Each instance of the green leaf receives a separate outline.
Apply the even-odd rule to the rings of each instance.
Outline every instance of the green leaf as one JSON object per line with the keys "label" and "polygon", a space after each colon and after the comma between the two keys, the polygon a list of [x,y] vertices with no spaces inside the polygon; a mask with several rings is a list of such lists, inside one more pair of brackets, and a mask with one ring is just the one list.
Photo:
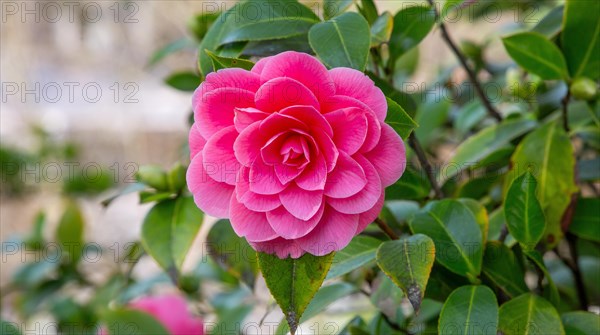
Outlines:
{"label": "green leaf", "polygon": [[307,53],[311,54],[313,52],[308,42],[308,33],[287,38],[274,40],[257,41],[249,42],[244,49],[242,54],[245,56],[256,57],[265,57],[275,55],[281,53],[281,52],[292,51]]}
{"label": "green leaf", "polygon": [[237,42],[253,41],[279,39],[304,34],[316,23],[319,22],[319,18],[306,6],[296,1],[276,0],[262,1],[264,0],[252,0],[239,3],[238,11],[233,13],[234,19],[226,19],[227,30],[219,41],[219,45],[227,44]]}
{"label": "green leaf", "polygon": [[393,27],[393,17],[390,12],[385,11],[381,16],[379,16],[373,24],[371,28],[371,47],[375,47],[384,43],[386,43],[390,40],[391,34]]}
{"label": "green leaf", "polygon": [[[322,312],[332,303],[357,291],[357,288],[353,285],[343,282],[335,283],[321,288],[310,302],[304,313],[300,319],[300,323],[304,322],[315,316],[319,315]],[[275,334],[286,334],[289,330],[289,326],[285,322],[281,322],[276,331]]]}
{"label": "green leaf", "polygon": [[154,206],[146,216],[143,223],[141,237],[142,244],[147,253],[151,255],[163,269],[165,269],[172,277],[179,270],[180,270],[186,255],[201,225],[203,218],[203,214],[197,207],[194,202],[192,197],[187,196],[163,201]]}
{"label": "green leaf", "polygon": [[523,252],[527,258],[531,260],[535,265],[544,275],[548,283],[547,287],[543,288],[544,297],[546,297],[553,305],[558,307],[560,302],[560,297],[559,292],[544,262],[543,257],[537,250],[524,250]]}
{"label": "green leaf", "polygon": [[436,248],[436,259],[439,263],[453,272],[471,278],[477,277],[481,270],[481,264],[483,252],[483,235],[475,216],[468,206],[457,200],[431,201],[424,207],[409,221],[410,229],[415,233],[425,234],[434,240]]}
{"label": "green leaf", "polygon": [[581,238],[596,242],[600,242],[600,215],[599,217],[600,202],[600,198],[578,198],[571,225],[569,227],[569,231]]}
{"label": "green leaf", "polygon": [[417,106],[413,98],[408,94],[404,92],[398,90],[386,81],[380,78],[375,74],[371,72],[367,71],[366,73],[369,77],[374,82],[377,87],[381,89],[385,96],[393,100],[405,110],[411,117],[415,115],[415,113]]}
{"label": "green leaf", "polygon": [[378,10],[374,0],[361,0],[359,5],[358,3],[357,6],[358,12],[368,21],[369,25],[372,25],[378,17]]}
{"label": "green leaf", "polygon": [[389,210],[397,222],[402,223],[407,222],[410,217],[420,209],[420,207],[418,203],[414,201],[396,200],[387,201],[385,205]]}
{"label": "green leaf", "polygon": [[215,262],[227,271],[245,283],[250,287],[254,287],[255,280],[258,270],[258,261],[256,258],[256,254],[253,249],[244,239],[239,237],[234,231],[229,220],[218,220],[211,228],[206,239],[208,249]]}
{"label": "green leaf", "polygon": [[254,65],[254,63],[248,60],[242,59],[225,57],[219,56],[209,50],[205,50],[205,51],[211,59],[213,66],[213,71],[217,72],[216,71],[221,69],[232,68],[241,68],[247,70],[251,70]]}
{"label": "green leaf", "polygon": [[360,15],[353,12],[349,12],[336,17],[328,21],[317,24],[312,27],[309,32],[309,42],[312,48],[322,61],[330,68],[339,67],[347,67],[356,69],[360,71],[364,71],[367,61],[370,45],[370,29],[366,20]]}
{"label": "green leaf", "polygon": [[600,333],[600,316],[591,312],[583,311],[575,311],[562,314],[561,318],[565,329],[565,333],[571,335],[594,335]]}
{"label": "green leaf", "polygon": [[567,65],[560,49],[544,36],[538,33],[530,32],[523,32],[502,38],[506,50],[513,59],[518,64],[526,70],[539,76],[543,79],[549,80],[554,79],[568,79],[568,74]]}
{"label": "green leaf", "polygon": [[84,220],[80,209],[77,203],[71,200],[67,205],[56,230],[56,241],[60,244],[63,251],[66,251],[70,257],[71,263],[77,263],[81,257],[84,246]]}
{"label": "green leaf", "polygon": [[274,255],[258,252],[259,265],[268,288],[285,315],[292,334],[294,334],[299,324],[301,317],[315,294],[319,289],[325,278],[334,258],[333,252],[325,256],[318,257],[307,253],[297,259],[289,258],[281,259]]}
{"label": "green leaf", "polygon": [[600,78],[600,15],[600,2],[591,1],[567,0],[564,14],[564,18],[562,38],[562,45],[565,57],[567,61],[569,70],[573,78],[577,78],[581,76],[585,76],[594,80]]}
{"label": "green leaf", "polygon": [[324,11],[323,15],[326,20],[341,14],[347,10],[356,0],[323,0],[323,7]]}
{"label": "green leaf", "polygon": [[394,23],[389,45],[390,53],[390,59],[391,65],[400,56],[419,44],[429,33],[435,24],[435,14],[431,7],[425,6],[412,6],[399,11],[394,17]]}
{"label": "green leaf", "polygon": [[201,78],[193,72],[182,72],[176,73],[171,75],[165,79],[165,83],[174,88],[178,90],[187,92],[191,92],[195,91],[198,86],[199,86],[201,82]]}
{"label": "green leaf", "polygon": [[441,179],[442,183],[460,173],[461,171],[474,165],[508,144],[509,142],[534,128],[538,124],[532,120],[522,119],[524,120],[508,120],[496,125],[488,127],[470,137],[457,148],[453,157],[446,165],[449,167],[439,172],[442,174],[437,178]]}
{"label": "green leaf", "polygon": [[214,23],[221,13],[219,12],[208,12],[197,15],[193,16],[188,20],[187,25],[188,30],[190,31],[197,41],[201,41],[205,36],[210,28]]}
{"label": "green leaf", "polygon": [[488,214],[486,208],[477,201],[473,199],[466,198],[462,199],[456,199],[468,208],[473,214],[480,229],[482,233],[482,241],[486,241],[488,233],[489,227],[489,223]]}
{"label": "green leaf", "polygon": [[462,107],[454,123],[456,129],[462,137],[467,134],[467,133],[487,116],[487,111],[479,101],[476,100]]}
{"label": "green leaf", "polygon": [[561,32],[562,28],[563,19],[564,13],[564,5],[561,5],[554,8],[538,23],[533,27],[531,31],[539,33],[545,36],[550,39],[554,38],[557,34]]}
{"label": "green leaf", "polygon": [[359,235],[352,239],[352,241],[343,249],[337,252],[334,258],[333,263],[326,278],[329,279],[339,277],[364,266],[375,260],[375,253],[382,241],[372,237]]}
{"label": "green leaf", "polygon": [[[203,77],[214,70],[211,58],[203,51],[208,50],[215,53],[220,46],[224,36],[234,23],[240,12],[241,3],[237,3],[227,11],[221,14],[212,25],[202,40],[198,48],[198,67]],[[234,55],[229,55],[229,57],[237,57],[241,53],[243,48],[230,48],[229,51],[233,51]]]}
{"label": "green leaf", "polygon": [[439,334],[478,334],[495,335],[497,332],[498,316],[498,305],[495,294],[487,286],[462,286],[452,292],[444,304],[439,318],[438,329]]}
{"label": "green leaf", "polygon": [[514,297],[528,291],[527,287],[524,280],[524,272],[518,263],[512,250],[503,244],[497,241],[491,241],[486,244],[486,248],[483,260],[483,267],[482,271],[486,278],[490,281],[509,297]]}
{"label": "green leaf", "polygon": [[385,242],[377,249],[377,264],[394,283],[403,290],[411,303],[415,311],[419,311],[425,292],[427,286],[427,282],[434,262],[436,249],[432,239],[422,234],[418,234],[399,240]]}
{"label": "green leaf", "polygon": [[417,200],[426,199],[429,195],[431,190],[431,186],[423,171],[415,171],[409,165],[400,179],[395,183],[386,189],[385,196],[386,200],[412,199]]}
{"label": "green leaf", "polygon": [[542,334],[565,334],[559,314],[553,306],[546,300],[531,293],[527,293],[520,296],[507,302],[500,307],[499,314],[499,330],[505,335],[519,335]]}
{"label": "green leaf", "polygon": [[545,227],[545,218],[535,193],[537,185],[537,181],[529,171],[526,172],[513,181],[508,191],[504,205],[505,217],[510,234],[526,249],[533,249],[537,244],[543,235]]}
{"label": "green leaf", "polygon": [[417,123],[405,112],[403,108],[394,101],[389,98],[386,98],[388,106],[388,110],[385,122],[393,128],[405,141],[416,127],[418,127]]}
{"label": "green leaf", "polygon": [[529,169],[536,178],[538,182],[537,197],[544,213],[546,220],[546,227],[543,240],[549,248],[554,247],[562,238],[561,219],[571,200],[571,196],[578,189],[574,182],[574,167],[575,163],[572,145],[568,136],[557,122],[551,122],[537,129],[525,137],[518,146],[511,159],[512,170],[507,176],[505,185],[507,189],[514,179]]}
{"label": "green leaf", "polygon": [[431,143],[441,135],[441,130],[442,126],[447,120],[451,105],[449,99],[442,99],[441,101],[431,98],[423,102],[418,108],[415,119],[419,126],[415,131],[416,136],[424,147],[428,147]]}
{"label": "green leaf", "polygon": [[446,0],[440,14],[441,20],[443,20],[451,13],[455,10],[460,8],[461,6],[465,1],[466,0]]}
{"label": "green leaf", "polygon": [[139,335],[147,334],[158,335],[168,335],[170,334],[159,321],[149,314],[138,310],[128,309],[121,309],[107,312],[103,317],[104,324],[107,326],[108,334],[113,335],[120,335],[124,334]]}

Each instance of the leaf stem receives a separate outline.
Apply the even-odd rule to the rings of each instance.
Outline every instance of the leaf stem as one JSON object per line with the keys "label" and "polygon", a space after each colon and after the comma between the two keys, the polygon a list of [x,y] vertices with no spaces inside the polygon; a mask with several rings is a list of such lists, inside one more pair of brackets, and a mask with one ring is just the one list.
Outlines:
{"label": "leaf stem", "polygon": [[437,199],[441,199],[445,197],[433,173],[433,170],[419,141],[416,137],[415,133],[413,131],[409,137],[409,143],[415,152],[418,158],[420,163],[428,178],[435,193]]}
{"label": "leaf stem", "polygon": [[379,218],[376,218],[374,222],[376,223],[381,230],[393,240],[398,240],[399,238],[399,236],[388,226],[386,222]]}
{"label": "leaf stem", "polygon": [[568,133],[570,130],[568,122],[568,105],[570,101],[571,95],[570,88],[569,90],[568,88],[567,93],[561,102],[562,104],[562,119],[564,131]]}
{"label": "leaf stem", "polygon": [[[502,116],[495,108],[485,94],[482,85],[479,81],[475,72],[468,63],[466,57],[462,53],[450,36],[445,24],[440,20],[439,25],[441,31],[442,37],[458,59],[464,69],[467,73],[469,78],[473,85],[476,93],[490,116],[494,118],[498,122],[502,121]],[[428,0],[435,14],[436,20],[440,19],[440,15],[436,8],[433,0]]]}

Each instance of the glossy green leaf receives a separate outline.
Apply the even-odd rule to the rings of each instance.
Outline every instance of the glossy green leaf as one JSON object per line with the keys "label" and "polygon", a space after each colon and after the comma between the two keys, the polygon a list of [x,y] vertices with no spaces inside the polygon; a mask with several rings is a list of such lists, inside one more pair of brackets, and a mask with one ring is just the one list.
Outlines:
{"label": "glossy green leaf", "polygon": [[452,159],[446,164],[447,168],[440,171],[439,179],[443,182],[453,177],[465,169],[476,164],[506,145],[511,141],[534,128],[538,124],[534,121],[525,119],[523,120],[508,120],[496,125],[488,127],[470,137],[457,148]]}
{"label": "glossy green leaf", "polygon": [[331,20],[314,25],[309,32],[309,42],[312,48],[320,59],[330,68],[337,67],[347,67],[359,70],[364,71],[367,61],[370,45],[370,29],[366,20],[360,14],[349,12],[333,18]]}
{"label": "glossy green leaf", "polygon": [[426,176],[424,171],[416,171],[408,166],[401,178],[395,183],[386,189],[385,196],[386,200],[401,200],[399,199],[408,200],[419,200],[427,198],[431,191],[431,186],[429,181]]}
{"label": "glossy green leaf", "polygon": [[467,134],[467,133],[487,116],[487,111],[479,101],[474,101],[468,104],[467,104],[461,108],[457,117],[454,123],[456,129],[462,137]]}
{"label": "glossy green leaf", "polygon": [[[319,315],[322,312],[330,305],[338,300],[343,298],[359,290],[354,285],[343,282],[339,282],[320,288],[311,301],[300,319],[300,323],[304,322],[315,316]],[[281,322],[276,331],[275,334],[286,334],[289,330],[289,325],[285,322]]]}
{"label": "glossy green leaf", "polygon": [[523,252],[528,259],[532,261],[535,266],[542,272],[545,278],[548,283],[543,289],[543,293],[545,298],[549,300],[553,305],[559,307],[560,297],[558,289],[547,268],[544,262],[543,256],[536,250],[524,250]]}
{"label": "glossy green leaf", "polygon": [[81,258],[84,245],[84,220],[79,205],[73,201],[69,201],[56,230],[56,240],[61,246],[63,251],[69,255],[71,262],[76,263]]}
{"label": "glossy green leaf", "polygon": [[299,324],[301,317],[315,294],[321,286],[332,263],[335,253],[331,253],[325,256],[318,257],[307,253],[297,259],[288,258],[281,259],[274,255],[258,252],[259,266],[262,272],[268,288],[283,312],[292,334],[294,334]]}
{"label": "glossy green leaf", "polygon": [[182,38],[174,41],[166,45],[153,53],[148,62],[147,66],[153,66],[160,62],[164,58],[176,52],[187,49],[195,49],[195,44],[193,40],[186,37],[187,38]]}
{"label": "glossy green leaf", "polygon": [[389,45],[390,53],[390,61],[393,62],[404,53],[416,46],[429,34],[435,23],[435,13],[429,6],[412,6],[401,10],[394,16],[394,23]]}
{"label": "glossy green leaf", "polygon": [[323,0],[323,11],[324,9],[323,15],[326,20],[341,14],[345,12],[356,0]]}
{"label": "glossy green leaf", "polygon": [[545,219],[540,205],[536,197],[537,181],[529,171],[526,172],[514,180],[508,191],[504,205],[505,217],[510,234],[527,249],[533,249],[537,244],[543,235],[545,228]]}
{"label": "glossy green leaf", "polygon": [[457,200],[431,201],[415,215],[409,222],[410,227],[413,232],[427,235],[435,241],[436,260],[451,271],[461,275],[475,278],[480,274],[483,251],[483,234],[474,214],[468,206]]}
{"label": "glossy green leaf", "polygon": [[235,58],[231,58],[219,56],[209,50],[205,50],[211,59],[213,66],[213,70],[216,71],[221,69],[232,68],[241,68],[247,70],[251,70],[254,65],[254,63],[248,60]]}
{"label": "glossy green leaf", "polygon": [[555,334],[560,335],[565,334],[561,320],[559,315],[555,308],[546,300],[531,293],[527,293],[522,295],[507,302],[500,307],[499,314],[499,330],[506,335],[522,335],[545,334]]}
{"label": "glossy green leaf", "polygon": [[578,198],[574,214],[571,225],[569,227],[569,231],[580,237],[591,241],[600,242],[600,198]]}
{"label": "glossy green leaf", "polygon": [[377,264],[396,285],[402,289],[416,311],[420,309],[421,303],[424,296],[427,283],[435,258],[435,245],[431,238],[421,234],[415,234],[415,235],[398,240],[389,241],[382,244],[377,251]]}
{"label": "glossy green leaf", "polygon": [[372,237],[359,235],[352,239],[352,241],[343,249],[337,252],[334,258],[333,263],[327,275],[327,279],[335,278],[346,274],[354,270],[364,266],[375,260],[375,253],[382,241]]}
{"label": "glossy green leaf", "polygon": [[120,310],[111,311],[105,314],[102,318],[110,335],[120,335],[124,334],[139,335],[147,334],[160,335],[168,335],[170,334],[159,321],[149,314],[145,312],[131,309],[118,309]]}
{"label": "glossy green leaf", "polygon": [[452,334],[473,335],[477,334],[494,335],[497,333],[498,316],[498,305],[494,292],[486,286],[462,286],[452,292],[444,304],[439,318],[438,329],[439,334]]}
{"label": "glossy green leaf", "polygon": [[219,45],[227,44],[236,42],[266,40],[285,38],[306,33],[319,19],[309,8],[297,1],[273,0],[266,1],[258,0],[248,0],[240,3],[238,11],[233,13],[235,18],[227,20],[226,32],[223,34]]}
{"label": "glossy green leaf", "polygon": [[518,176],[529,169],[538,181],[537,197],[546,218],[546,227],[543,241],[550,248],[556,245],[563,235],[561,228],[561,219],[571,200],[571,196],[578,189],[574,182],[574,169],[575,161],[573,155],[573,148],[569,138],[560,125],[556,122],[551,122],[537,129],[525,137],[518,146],[511,159],[512,169],[506,179],[506,188]]}
{"label": "glossy green leaf", "polygon": [[141,235],[142,244],[147,253],[153,257],[160,266],[172,275],[174,275],[176,270],[180,270],[188,251],[192,244],[201,225],[203,218],[203,213],[199,210],[194,202],[192,197],[187,196],[161,202],[154,206],[146,216],[143,223]]}
{"label": "glossy green leaf", "polygon": [[462,199],[456,199],[468,208],[473,214],[480,229],[482,233],[482,241],[486,241],[488,233],[489,227],[489,221],[488,214],[486,208],[477,201],[473,199],[466,198]]}
{"label": "glossy green leaf", "polygon": [[171,75],[165,79],[165,83],[174,88],[178,90],[187,92],[191,92],[195,91],[198,86],[199,86],[201,82],[201,78],[193,72],[182,72],[176,73]]}
{"label": "glossy green leaf", "polygon": [[360,0],[360,4],[357,3],[357,8],[359,13],[366,19],[369,24],[370,25],[374,25],[373,24],[378,17],[378,10],[374,0]]}
{"label": "glossy green leaf", "polygon": [[519,295],[528,291],[528,288],[525,283],[523,270],[517,262],[516,258],[512,250],[500,242],[496,241],[491,241],[486,244],[486,248],[483,260],[483,267],[482,271],[486,278],[509,297],[514,297]]}
{"label": "glossy green leaf", "polygon": [[563,23],[564,9],[563,5],[554,8],[540,21],[532,28],[532,31],[539,33],[545,36],[550,39],[554,38],[557,34],[561,32]]}
{"label": "glossy green leaf", "polygon": [[398,200],[394,200],[390,201],[387,201],[385,205],[389,210],[397,222],[402,223],[407,222],[409,218],[420,209],[419,203],[414,201]]}
{"label": "glossy green leaf", "polygon": [[215,262],[237,278],[241,280],[250,287],[254,287],[255,280],[258,270],[258,261],[253,248],[242,238],[237,235],[234,231],[229,220],[218,220],[211,228],[206,239],[206,245]]}
{"label": "glossy green leaf", "polygon": [[585,311],[575,311],[562,314],[561,318],[563,323],[566,334],[573,335],[591,335],[600,334],[600,316],[594,313]]}
{"label": "glossy green leaf", "polygon": [[221,13],[209,11],[209,12],[199,14],[191,17],[187,22],[187,27],[197,41],[201,41],[205,36],[209,29],[214,23]]}
{"label": "glossy green leaf", "polygon": [[565,57],[567,61],[569,70],[573,78],[577,78],[583,76],[593,79],[598,79],[600,76],[600,18],[600,2],[594,1],[567,0],[565,8],[562,38],[562,45]]}
{"label": "glossy green leaf", "polygon": [[568,79],[568,74],[567,65],[560,49],[544,36],[538,33],[530,32],[519,33],[503,38],[504,45],[507,51],[514,61],[526,70],[539,76],[543,79],[549,80],[554,79]]}
{"label": "glossy green leaf", "polygon": [[273,40],[255,41],[249,42],[245,47],[242,54],[245,56],[256,57],[266,57],[289,51],[296,51],[310,54],[313,53],[308,41],[308,34],[303,34],[282,39]]}
{"label": "glossy green leaf", "polygon": [[387,97],[388,110],[385,122],[389,125],[406,141],[412,132],[418,126],[414,120],[404,111],[404,109],[393,100]]}
{"label": "glossy green leaf", "polygon": [[391,34],[393,27],[393,17],[391,13],[386,11],[376,19],[371,28],[371,47],[373,47],[386,43],[390,40]]}
{"label": "glossy green leaf", "polygon": [[443,99],[439,100],[434,98],[430,98],[425,101],[419,106],[414,120],[420,125],[415,131],[416,136],[424,147],[427,147],[442,134],[442,126],[448,119],[449,112],[451,107],[451,102],[447,99]]}

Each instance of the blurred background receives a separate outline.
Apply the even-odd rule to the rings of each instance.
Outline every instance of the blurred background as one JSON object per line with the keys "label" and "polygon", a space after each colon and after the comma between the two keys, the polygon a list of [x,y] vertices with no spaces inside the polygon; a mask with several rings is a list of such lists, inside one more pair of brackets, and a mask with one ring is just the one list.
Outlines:
{"label": "blurred background", "polygon": [[[99,282],[110,275],[115,263],[112,257],[116,250],[122,253],[128,243],[138,240],[143,219],[150,207],[140,203],[137,193],[123,195],[106,207],[100,203],[135,182],[135,174],[142,165],[153,164],[169,169],[173,161],[186,159],[186,143],[191,105],[189,86],[196,84],[193,78],[179,77],[180,83],[171,74],[196,72],[196,45],[194,14],[228,10],[236,1],[119,1],[1,1],[0,77],[2,83],[0,121],[0,145],[2,164],[2,181],[0,195],[0,239],[3,243],[0,277],[2,289],[2,319],[18,320],[21,312],[14,309],[14,298],[6,284],[19,273],[21,266],[35,256],[6,250],[11,242],[34,236],[42,221],[46,227],[39,232],[45,240],[53,240],[53,232],[63,216],[65,204],[76,198],[85,222],[85,240],[114,253],[103,255],[102,260],[87,265]],[[509,60],[498,37],[518,25],[533,24],[548,11],[542,6],[523,15],[511,8],[489,11],[487,18],[474,20],[468,16],[447,23],[454,39],[482,44],[493,41],[486,49],[485,58],[496,62]],[[419,84],[433,81],[442,69],[457,62],[436,30],[421,45],[416,69],[403,79]],[[160,272],[152,260],[143,258],[132,275],[136,279],[150,278]],[[257,284],[257,290],[262,290],[264,299],[253,303],[259,306],[248,319],[258,320],[272,309],[264,284]],[[187,268],[193,268],[202,255],[202,240],[211,225],[205,224],[186,262]],[[382,12],[388,10],[394,13],[403,5],[420,1],[378,0],[377,4]],[[338,312],[352,305],[368,303],[359,299],[348,299],[337,306]],[[442,162],[453,147],[441,146],[438,158]],[[461,82],[466,74],[456,68],[450,75]],[[321,8],[320,1],[302,1],[311,9]],[[279,320],[282,314],[276,314],[270,319]],[[87,292],[81,289],[82,302]],[[42,320],[51,316],[39,315]]]}

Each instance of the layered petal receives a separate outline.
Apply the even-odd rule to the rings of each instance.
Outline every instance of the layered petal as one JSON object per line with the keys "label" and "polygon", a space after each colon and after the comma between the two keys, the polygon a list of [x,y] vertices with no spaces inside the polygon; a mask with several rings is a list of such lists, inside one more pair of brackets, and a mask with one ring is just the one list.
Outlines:
{"label": "layered petal", "polygon": [[268,195],[278,194],[286,188],[286,185],[282,184],[276,175],[273,166],[267,165],[260,159],[256,159],[250,168],[250,178],[249,182],[251,191],[259,194]]}
{"label": "layered petal", "polygon": [[360,164],[347,154],[341,151],[335,168],[328,176],[324,194],[329,197],[336,198],[347,198],[356,194],[360,191],[364,189],[367,183],[367,178],[365,172]]}
{"label": "layered petal", "polygon": [[289,257],[296,259],[302,256],[305,252],[296,242],[296,240],[287,240],[283,238],[276,238],[276,239],[264,242],[250,242],[250,244],[256,251],[272,254],[276,254],[279,258],[283,259]]}
{"label": "layered petal", "polygon": [[338,149],[346,152],[347,154],[352,155],[358,151],[363,145],[366,139],[368,128],[368,123],[367,118],[363,110],[354,107],[352,108],[344,108],[324,115],[334,131],[333,139]]}
{"label": "layered petal", "polygon": [[298,81],[287,77],[281,77],[272,79],[262,85],[256,93],[255,98],[255,103],[257,108],[265,112],[277,112],[287,107],[298,105],[303,105],[312,106],[318,109],[320,108],[317,98],[311,90]]}
{"label": "layered petal", "polygon": [[265,213],[252,211],[242,204],[238,202],[236,196],[231,197],[230,212],[230,221],[234,230],[237,235],[244,237],[249,241],[255,242],[259,242],[271,240],[277,237],[277,233],[272,229],[267,220]]}
{"label": "layered petal", "polygon": [[195,107],[194,114],[197,127],[203,137],[207,139],[222,129],[234,125],[233,121],[234,117],[234,109],[239,108],[254,107],[254,94],[250,91],[234,88],[219,88],[208,93],[202,96]]}
{"label": "layered petal", "polygon": [[375,86],[374,82],[367,76],[363,73],[357,70],[348,68],[335,68],[329,71],[331,77],[336,86],[336,95],[344,95],[352,97],[362,102],[370,107],[381,122],[384,122],[387,112],[387,102],[385,96],[381,90]]}
{"label": "layered petal", "polygon": [[249,180],[250,178],[250,169],[244,166],[240,171],[237,184],[236,185],[236,194],[238,201],[244,204],[249,210],[260,212],[267,212],[275,209],[281,206],[281,203],[278,195],[264,195],[255,193],[250,190]]}
{"label": "layered petal", "polygon": [[231,88],[240,89],[253,92],[256,92],[260,86],[260,77],[258,74],[239,68],[229,68],[223,69],[208,74],[202,85],[203,94],[209,93],[211,91],[221,88]]}
{"label": "layered petal", "polygon": [[191,126],[189,133],[188,140],[189,140],[190,160],[194,158],[204,147],[206,143],[206,141],[200,134],[198,130],[195,126],[195,124]]}
{"label": "layered petal", "polygon": [[296,240],[299,246],[306,251],[317,256],[322,256],[330,253],[334,251],[343,249],[350,241],[355,234],[358,225],[359,215],[350,215],[341,213],[331,207],[326,205],[322,218],[318,225],[307,235]]}
{"label": "layered petal", "polygon": [[298,219],[303,220],[307,220],[314,216],[320,207],[323,199],[323,191],[307,191],[300,188],[294,184],[290,184],[286,189],[279,194],[280,200],[285,209]]}
{"label": "layered petal", "polygon": [[200,209],[211,216],[219,218],[229,218],[229,203],[234,191],[234,186],[218,182],[211,178],[204,169],[203,164],[203,155],[201,151],[192,160],[188,168],[186,177],[189,190],[193,194],[195,202]]}
{"label": "layered petal", "polygon": [[342,199],[328,197],[327,201],[333,208],[342,213],[349,214],[359,214],[367,211],[373,207],[377,203],[382,191],[382,184],[376,169],[367,159],[358,154],[352,157],[360,164],[364,171],[367,179],[367,183],[363,190],[356,194],[347,198],[340,198]]}
{"label": "layered petal", "polygon": [[357,235],[361,233],[368,225],[375,221],[375,220],[381,212],[383,208],[385,201],[385,192],[386,191],[382,190],[382,194],[374,206],[369,210],[363,213],[359,214],[359,220],[357,229],[355,234]]}
{"label": "layered petal", "polygon": [[325,66],[319,62],[316,58],[304,53],[290,51],[279,54],[266,63],[261,72],[261,84],[275,78],[288,77],[297,80],[312,91],[320,100],[335,94],[335,86]]}
{"label": "layered petal", "polygon": [[262,111],[255,108],[236,108],[234,111],[234,124],[237,131],[241,133],[244,130],[249,126],[256,122],[262,121],[271,114]]}
{"label": "layered petal", "polygon": [[235,156],[240,163],[245,166],[250,166],[260,155],[261,148],[264,144],[260,131],[260,125],[258,122],[252,124],[243,130],[236,139],[233,147]]}
{"label": "layered petal", "polygon": [[333,137],[333,131],[332,126],[328,120],[316,109],[312,106],[304,106],[298,105],[286,108],[280,111],[280,114],[290,116],[302,122],[309,127],[312,131],[319,130],[324,131],[328,136]]}
{"label": "layered petal", "polygon": [[212,136],[207,143],[203,151],[203,162],[204,168],[208,175],[216,181],[220,182],[224,182],[230,185],[235,185],[239,170],[241,166],[235,156],[233,146],[238,134],[234,126],[230,126],[221,130]]}
{"label": "layered petal", "polygon": [[321,155],[317,155],[316,159],[311,162],[304,170],[302,174],[295,179],[296,184],[301,188],[308,191],[324,190],[326,182],[328,178],[327,173],[327,164],[325,158]]}
{"label": "layered petal", "polygon": [[381,139],[375,148],[364,155],[373,165],[377,171],[381,179],[383,186],[387,187],[395,183],[402,175],[406,167],[406,160],[405,147],[403,142],[399,135],[394,131],[392,127],[386,124],[382,124],[382,128]]}
{"label": "layered petal", "polygon": [[320,221],[323,215],[324,209],[324,204],[322,203],[317,212],[309,220],[302,220],[289,213],[285,208],[281,207],[267,213],[267,218],[274,231],[280,236],[286,239],[294,239],[302,237],[311,232],[317,225]]}

